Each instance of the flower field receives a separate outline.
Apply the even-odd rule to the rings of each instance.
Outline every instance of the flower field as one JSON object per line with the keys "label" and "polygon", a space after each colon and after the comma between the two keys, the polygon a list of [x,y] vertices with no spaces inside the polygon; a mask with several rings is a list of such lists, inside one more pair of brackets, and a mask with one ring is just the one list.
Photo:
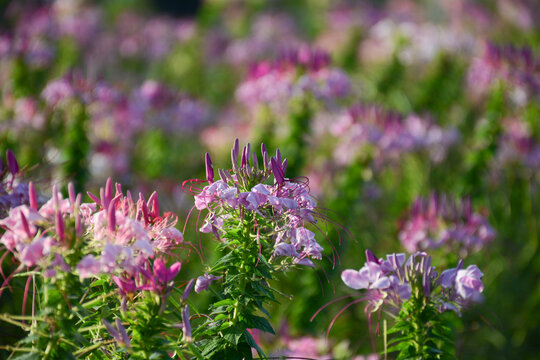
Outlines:
{"label": "flower field", "polygon": [[352,1],[344,0],[202,1],[88,0],[0,1],[0,359],[327,359],[536,359],[540,327],[540,3],[534,0],[410,0]]}

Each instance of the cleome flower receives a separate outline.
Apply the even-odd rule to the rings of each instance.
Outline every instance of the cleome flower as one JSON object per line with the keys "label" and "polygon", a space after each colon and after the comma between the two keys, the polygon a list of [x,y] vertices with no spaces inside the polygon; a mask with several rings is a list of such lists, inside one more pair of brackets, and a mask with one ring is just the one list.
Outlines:
{"label": "cleome flower", "polygon": [[251,67],[246,80],[239,86],[236,92],[236,96],[239,101],[249,107],[255,107],[261,104],[270,105],[279,107],[291,98],[310,94],[318,99],[327,101],[346,97],[350,91],[350,80],[344,72],[336,68],[331,67],[330,55],[322,50],[314,49],[304,45],[294,48],[284,49],[273,62],[259,62]]}
{"label": "cleome flower", "polygon": [[374,105],[356,104],[343,113],[331,129],[332,133],[340,140],[334,156],[340,164],[348,164],[355,160],[357,156],[364,156],[371,151],[374,161],[378,164],[399,160],[404,154],[421,151],[428,151],[431,161],[440,162],[446,155],[448,148],[458,140],[459,134],[457,130],[452,128],[444,129],[428,119],[423,118],[413,114],[405,116],[384,109]]}
{"label": "cleome flower", "polygon": [[431,257],[425,253],[419,252],[412,255],[407,259],[405,254],[391,254],[379,259],[369,250],[365,250],[367,261],[360,270],[347,269],[343,271],[341,276],[344,283],[355,290],[366,290],[366,295],[362,299],[367,301],[366,312],[373,312],[384,306],[388,312],[398,314],[405,301],[409,300],[413,295],[422,297],[433,303],[440,312],[451,310],[458,312],[472,301],[477,301],[483,289],[482,279],[483,274],[476,265],[471,265],[466,269],[462,269],[463,261],[459,262],[457,267],[445,270],[439,275],[431,263]]}
{"label": "cleome flower", "polygon": [[399,238],[406,250],[411,253],[419,251],[424,251],[442,248],[448,252],[454,252],[463,257],[470,253],[478,251],[495,238],[496,232],[483,215],[473,211],[469,198],[457,201],[440,194],[433,194],[428,198],[417,198],[406,221],[401,227]]}
{"label": "cleome flower", "polygon": [[[272,240],[273,253],[271,260],[284,257],[290,258],[294,264],[314,266],[310,259],[321,259],[323,248],[316,242],[314,233],[305,228],[306,224],[316,222],[314,217],[316,204],[309,194],[307,186],[302,183],[292,181],[285,177],[287,163],[286,159],[282,159],[279,151],[270,159],[264,143],[261,147],[263,163],[259,168],[256,153],[251,153],[249,143],[243,150],[240,163],[238,165],[239,147],[237,139],[232,151],[232,171],[219,169],[220,180],[214,181],[214,171],[210,157],[206,154],[206,171],[208,184],[194,194],[195,206],[198,210],[209,210],[200,231],[214,234],[224,242],[225,227],[230,225],[234,218],[243,217],[248,213],[256,215],[258,226],[258,241],[266,235]],[[185,181],[184,187],[190,183]]]}
{"label": "cleome flower", "polygon": [[[88,194],[95,202],[81,205],[84,223],[87,228],[86,234],[89,244],[90,254],[86,255],[77,266],[80,277],[84,278],[103,273],[117,275],[124,274],[126,279],[142,275],[148,280],[145,284],[153,289],[169,282],[165,280],[165,264],[159,259],[154,260],[154,278],[147,268],[149,260],[160,254],[166,254],[170,248],[181,243],[183,239],[182,233],[174,227],[177,221],[176,216],[170,213],[160,216],[159,201],[155,192],[146,201],[140,193],[136,203],[132,198],[129,190],[124,197],[120,184],[116,183],[114,196],[112,180],[108,179],[105,189],[100,189],[100,198],[90,193]],[[171,266],[179,269],[181,263],[176,263]]]}

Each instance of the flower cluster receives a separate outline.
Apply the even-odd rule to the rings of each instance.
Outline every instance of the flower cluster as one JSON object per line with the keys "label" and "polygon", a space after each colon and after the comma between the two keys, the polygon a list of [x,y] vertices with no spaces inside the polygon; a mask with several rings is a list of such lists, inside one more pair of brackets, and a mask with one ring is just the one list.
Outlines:
{"label": "flower cluster", "polygon": [[360,104],[348,109],[332,127],[333,134],[339,138],[339,144],[335,152],[335,156],[340,163],[347,164],[365,152],[368,145],[372,148],[373,158],[379,162],[398,159],[405,153],[422,150],[428,150],[431,157],[434,161],[441,161],[444,157],[449,146],[456,142],[459,136],[456,129],[444,129],[432,122],[415,115],[411,115],[404,117],[399,114],[388,111],[376,106]]}
{"label": "flower cluster", "polygon": [[261,62],[252,66],[246,79],[237,89],[236,96],[239,101],[250,107],[256,106],[260,104],[275,105],[279,106],[292,97],[300,97],[306,94],[312,94],[316,99],[327,100],[342,98],[349,94],[350,88],[348,76],[340,70],[330,66],[330,57],[328,53],[305,46],[284,50],[274,62]]}
{"label": "flower cluster", "polygon": [[401,242],[405,249],[411,253],[444,248],[446,252],[459,254],[463,258],[469,253],[478,251],[495,238],[496,232],[484,216],[474,211],[468,198],[456,201],[444,195],[433,194],[428,198],[420,197],[416,200],[406,221],[401,228],[399,236]]}
{"label": "flower cluster", "polygon": [[497,161],[495,162],[497,166],[509,164],[521,164],[530,169],[536,170],[540,169],[540,145],[536,139],[531,134],[525,123],[514,117],[503,122],[503,132],[500,138],[496,155]]}
{"label": "flower cluster", "polygon": [[436,306],[440,312],[450,310],[458,312],[472,301],[478,300],[483,289],[483,284],[481,280],[483,274],[475,264],[463,269],[463,261],[459,262],[457,267],[445,270],[439,275],[431,263],[431,257],[424,253],[416,253],[407,258],[405,254],[391,254],[384,258],[378,259],[370,250],[366,250],[367,261],[360,270],[347,269],[343,271],[341,276],[344,283],[355,290],[366,290],[366,294],[363,300],[367,300],[366,311],[373,312],[384,306],[387,311],[397,314],[401,309],[404,302],[415,296],[423,297]]}
{"label": "flower cluster", "polygon": [[[174,278],[180,269],[180,262],[173,263],[169,270],[158,256],[166,255],[171,248],[183,242],[183,234],[174,227],[177,221],[176,216],[170,213],[160,215],[159,202],[155,191],[146,202],[141,193],[136,203],[129,192],[124,197],[120,184],[116,184],[114,196],[112,181],[108,179],[105,189],[100,190],[100,198],[88,193],[95,203],[86,203],[81,205],[81,211],[89,240],[88,246],[91,253],[85,256],[76,267],[81,278],[96,276],[100,274],[111,274],[121,293],[126,294],[131,294],[136,290],[149,290],[161,293]],[[154,258],[152,271],[150,268],[151,258]]]}
{"label": "flower cluster", "polygon": [[[8,251],[12,252],[16,259],[23,265],[29,267],[38,266],[46,270],[46,274],[55,275],[55,266],[59,266],[65,271],[69,270],[60,252],[52,249],[66,246],[66,240],[65,222],[67,217],[76,216],[77,203],[74,197],[71,201],[62,197],[55,187],[53,191],[53,197],[39,208],[36,191],[32,182],[28,187],[29,205],[24,204],[10,209],[8,216],[0,221],[0,225],[6,230],[2,237],[0,242]],[[80,217],[78,223],[80,227]],[[48,258],[52,255],[52,260]]]}
{"label": "flower cluster", "polygon": [[474,59],[469,70],[468,77],[468,81],[471,88],[478,93],[486,93],[498,79],[511,86],[511,97],[517,105],[524,105],[530,97],[535,97],[540,87],[540,62],[534,54],[532,48],[524,47],[519,48],[512,45],[500,46],[490,43],[486,43],[483,55]]}
{"label": "flower cluster", "polygon": [[[261,148],[262,152],[263,166],[259,168],[257,157],[255,153],[251,153],[249,144],[243,148],[240,166],[238,166],[239,145],[237,140],[232,150],[232,157],[233,175],[225,170],[219,170],[221,179],[214,182],[213,170],[210,158],[207,154],[207,179],[210,184],[204,187],[199,194],[195,194],[195,205],[198,210],[210,210],[200,231],[207,233],[213,233],[220,239],[226,232],[224,228],[230,219],[237,214],[247,212],[255,213],[266,219],[272,228],[265,229],[273,234],[273,258],[282,257],[292,258],[295,264],[314,266],[310,258],[321,259],[322,248],[315,239],[315,234],[305,227],[306,223],[315,223],[314,213],[316,205],[315,201],[310,197],[306,184],[294,182],[285,177],[287,163],[286,159],[282,160],[281,155],[278,149],[275,157],[269,158],[266,148],[263,143]],[[272,174],[274,178],[273,184],[264,184]]]}

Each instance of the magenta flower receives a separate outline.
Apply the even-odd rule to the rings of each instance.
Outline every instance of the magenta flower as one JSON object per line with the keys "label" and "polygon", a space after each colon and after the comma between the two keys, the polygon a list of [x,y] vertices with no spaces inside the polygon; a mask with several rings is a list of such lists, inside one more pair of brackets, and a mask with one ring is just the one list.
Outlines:
{"label": "magenta flower", "polygon": [[154,260],[153,267],[153,272],[151,273],[146,269],[142,265],[139,269],[140,272],[145,278],[146,283],[140,287],[142,289],[150,291],[160,294],[167,292],[170,288],[174,279],[180,271],[181,267],[181,263],[177,262],[173,264],[168,268],[165,264],[161,259],[158,258]]}

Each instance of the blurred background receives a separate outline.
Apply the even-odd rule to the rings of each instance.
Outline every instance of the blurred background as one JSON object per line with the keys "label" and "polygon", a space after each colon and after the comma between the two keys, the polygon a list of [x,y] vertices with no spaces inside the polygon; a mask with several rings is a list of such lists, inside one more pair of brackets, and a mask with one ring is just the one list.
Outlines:
{"label": "blurred background", "polygon": [[[78,190],[97,192],[109,176],[134,193],[158,191],[163,209],[177,213],[186,240],[202,247],[209,264],[213,259],[211,238],[199,233],[196,212],[188,218],[194,197],[182,191],[182,181],[204,177],[204,152],[209,152],[217,168],[229,168],[230,148],[236,138],[257,148],[264,142],[272,153],[278,148],[289,161],[287,176],[292,179],[308,178],[310,190],[320,208],[318,239],[327,253],[316,269],[304,268],[272,285],[284,295],[271,311],[277,337],[259,339],[269,353],[321,358],[350,358],[373,354],[372,337],[380,351],[383,337],[375,334],[380,314],[373,314],[370,328],[361,302],[345,310],[336,321],[326,342],[325,335],[332,319],[348,301],[333,303],[310,321],[316,311],[330,301],[353,292],[339,279],[342,269],[359,269],[365,261],[364,252],[368,247],[378,255],[428,249],[438,270],[453,266],[463,257],[466,265],[475,264],[484,272],[484,297],[454,322],[457,359],[537,359],[540,334],[539,178],[540,166],[540,2],[533,0],[376,0],[370,1],[292,0],[252,1],[200,0],[18,1],[0,0],[0,154],[11,148],[21,167],[19,182],[34,181],[45,195],[54,182],[65,187],[72,180]],[[0,299],[0,312],[19,311],[23,283],[14,283],[14,292],[5,292]],[[0,191],[0,214],[24,198],[24,188],[13,187]],[[198,255],[183,255],[187,262],[179,276],[184,281],[200,275],[204,265]],[[13,343],[21,335],[4,323],[0,327],[0,344]],[[3,272],[10,273],[11,259],[2,257]],[[209,298],[199,297],[199,311],[205,311]]]}

